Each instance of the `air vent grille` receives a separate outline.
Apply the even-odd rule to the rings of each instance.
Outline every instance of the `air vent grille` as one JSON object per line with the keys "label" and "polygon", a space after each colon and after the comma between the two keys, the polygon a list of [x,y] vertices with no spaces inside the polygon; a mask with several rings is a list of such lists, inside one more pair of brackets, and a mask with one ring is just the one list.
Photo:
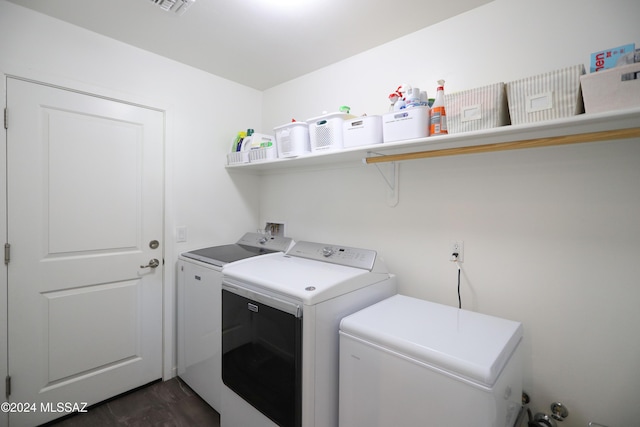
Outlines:
{"label": "air vent grille", "polygon": [[149,0],[157,5],[163,10],[168,12],[172,12],[178,15],[183,15],[195,0]]}

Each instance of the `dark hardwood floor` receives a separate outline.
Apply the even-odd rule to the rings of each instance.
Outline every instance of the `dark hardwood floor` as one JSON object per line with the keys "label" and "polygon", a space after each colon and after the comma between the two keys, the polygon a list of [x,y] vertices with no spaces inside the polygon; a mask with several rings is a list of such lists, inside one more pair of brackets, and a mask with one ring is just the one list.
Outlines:
{"label": "dark hardwood floor", "polygon": [[220,415],[205,402],[182,381],[178,377],[165,382],[157,382],[94,406],[85,413],[74,414],[46,424],[47,427],[98,427],[117,426],[140,427],[220,427]]}

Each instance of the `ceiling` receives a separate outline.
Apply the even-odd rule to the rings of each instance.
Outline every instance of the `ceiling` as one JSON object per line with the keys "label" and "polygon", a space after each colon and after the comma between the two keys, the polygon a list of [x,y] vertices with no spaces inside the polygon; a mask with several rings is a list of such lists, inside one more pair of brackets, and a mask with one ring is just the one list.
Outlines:
{"label": "ceiling", "polygon": [[487,3],[492,0],[288,0],[289,6],[272,4],[276,0],[197,0],[181,15],[163,10],[151,0],[8,0],[15,3],[92,31],[259,90],[264,90],[357,54]]}

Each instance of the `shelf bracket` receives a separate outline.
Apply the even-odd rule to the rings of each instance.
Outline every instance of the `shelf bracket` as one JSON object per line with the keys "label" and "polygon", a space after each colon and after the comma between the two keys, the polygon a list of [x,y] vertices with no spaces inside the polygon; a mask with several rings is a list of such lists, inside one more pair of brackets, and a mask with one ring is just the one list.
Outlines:
{"label": "shelf bracket", "polygon": [[[374,165],[380,174],[388,188],[387,193],[387,204],[391,207],[397,206],[399,202],[399,163],[395,162],[387,162],[386,172],[382,170],[378,164],[374,163]],[[369,158],[372,154],[381,155],[377,153],[369,151],[368,154],[367,152]],[[363,160],[366,164],[366,159]]]}

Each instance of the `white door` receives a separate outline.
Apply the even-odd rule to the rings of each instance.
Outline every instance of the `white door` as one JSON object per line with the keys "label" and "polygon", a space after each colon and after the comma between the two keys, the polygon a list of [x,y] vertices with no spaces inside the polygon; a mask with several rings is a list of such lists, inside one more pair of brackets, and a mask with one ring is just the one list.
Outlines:
{"label": "white door", "polygon": [[[163,173],[164,118],[163,112],[9,77],[7,81],[8,237],[11,258],[8,267],[8,370],[12,380],[9,401],[32,404],[30,413],[10,413],[10,425],[35,425],[64,415],[67,408],[81,408],[162,377]],[[152,259],[159,260],[159,267],[147,267]]]}

